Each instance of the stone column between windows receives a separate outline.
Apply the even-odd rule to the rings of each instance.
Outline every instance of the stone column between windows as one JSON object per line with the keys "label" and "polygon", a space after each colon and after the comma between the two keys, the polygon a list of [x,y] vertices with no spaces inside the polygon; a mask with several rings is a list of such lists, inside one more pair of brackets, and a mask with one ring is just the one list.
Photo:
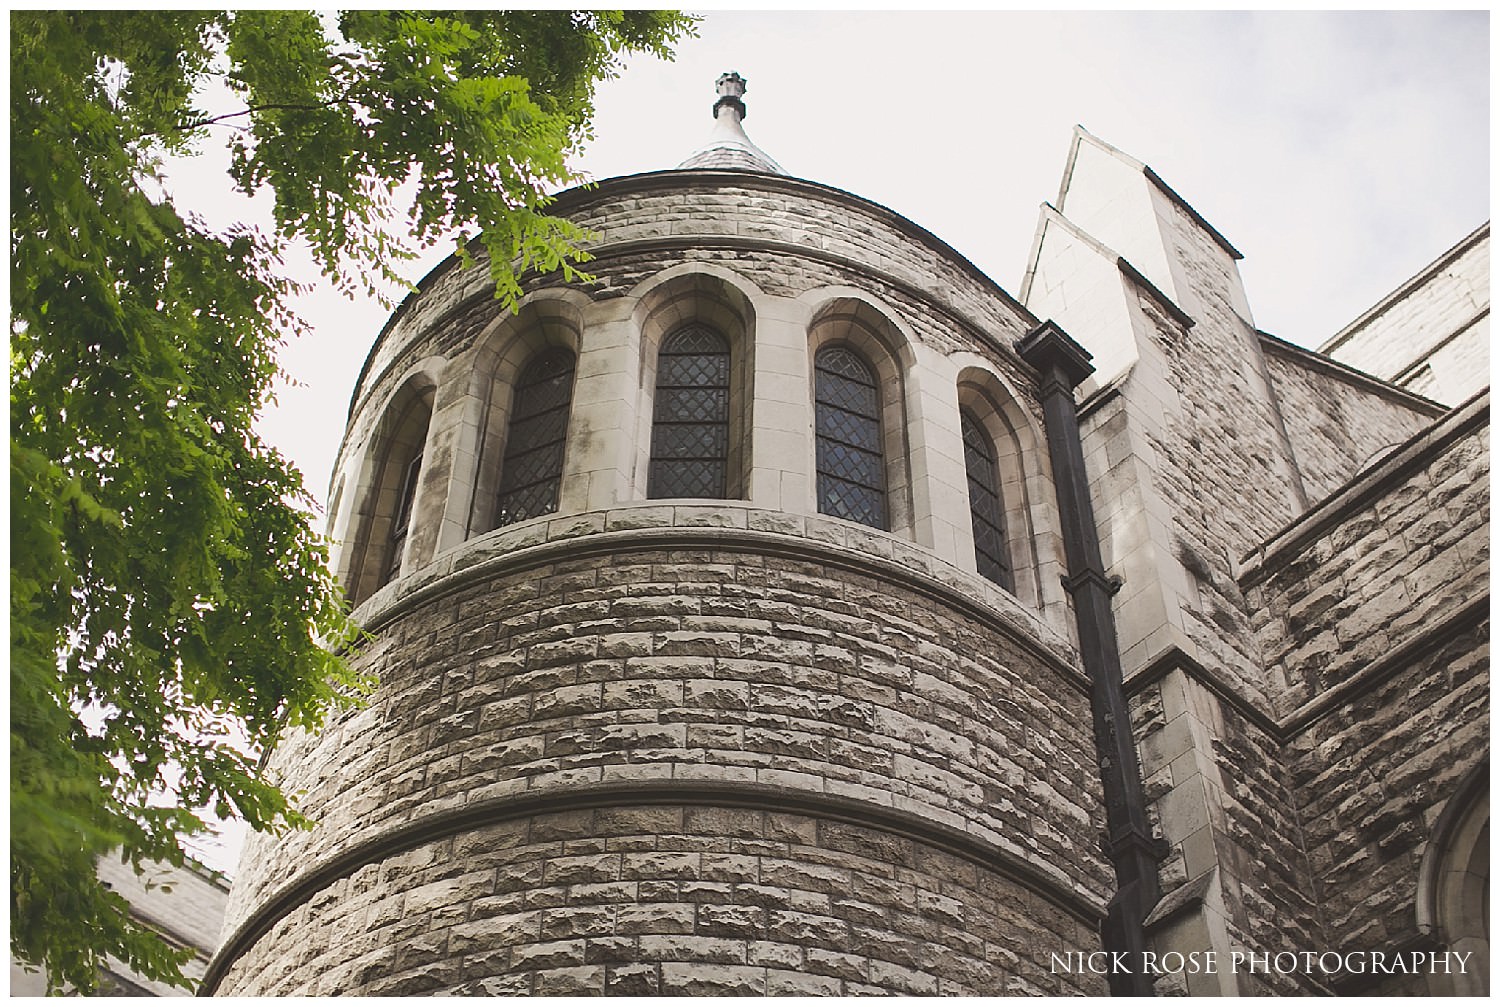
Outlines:
{"label": "stone column between windows", "polygon": [[917,359],[906,378],[914,536],[917,543],[930,549],[942,559],[962,569],[974,569],[974,548],[957,392],[958,368],[949,358],[935,350],[919,345],[913,347]]}
{"label": "stone column between windows", "polygon": [[760,508],[807,514],[817,513],[814,487],[812,386],[808,350],[808,331],[811,321],[811,308],[797,300],[775,297],[755,298],[755,328],[754,379],[752,383],[750,502]]}
{"label": "stone column between windows", "polygon": [[[433,466],[430,474],[437,478],[440,470],[446,486],[440,520],[436,529],[435,556],[456,547],[469,537],[475,485],[477,481],[480,461],[478,453],[482,444],[481,430],[487,402],[475,394],[472,378],[474,351],[470,349],[446,367],[439,384],[429,440],[434,455],[448,459],[444,465]],[[426,482],[429,472],[424,472],[422,479]]]}
{"label": "stone column between windows", "polygon": [[559,505],[560,514],[605,509],[623,501],[644,497],[644,484],[631,488],[637,422],[640,340],[631,319],[637,301],[628,297],[593,303],[585,308]]}

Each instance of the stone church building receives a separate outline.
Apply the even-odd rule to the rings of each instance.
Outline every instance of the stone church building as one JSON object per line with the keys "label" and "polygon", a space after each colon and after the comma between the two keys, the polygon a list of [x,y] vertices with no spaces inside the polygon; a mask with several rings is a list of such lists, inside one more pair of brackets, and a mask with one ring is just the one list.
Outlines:
{"label": "stone church building", "polygon": [[1010,294],[922,226],[837,187],[789,176],[744,134],[744,80],[724,75],[710,141],[675,169],[617,178],[561,195],[554,210],[593,231],[590,283],[532,275],[516,311],[500,309],[484,270],[449,261],[429,275],[379,332],[355,391],[329,500],[338,571],[372,640],[357,659],[382,682],[369,706],[277,750],[271,768],[322,824],[312,831],[250,840],[204,991],[222,994],[1191,994],[1480,992],[1488,989],[1488,224],[1313,353],[1255,329],[1231,243],[1147,166],[1077,129],[1056,203],[1044,205],[1023,284]]}

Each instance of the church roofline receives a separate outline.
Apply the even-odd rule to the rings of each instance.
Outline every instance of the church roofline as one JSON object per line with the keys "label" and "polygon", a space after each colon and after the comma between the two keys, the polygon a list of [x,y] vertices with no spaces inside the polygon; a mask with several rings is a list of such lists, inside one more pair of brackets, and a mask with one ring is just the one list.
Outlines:
{"label": "church roofline", "polygon": [[1330,495],[1315,504],[1265,539],[1242,558],[1236,577],[1242,587],[1250,587],[1264,580],[1315,539],[1363,508],[1420,469],[1455,442],[1489,424],[1489,389],[1485,388],[1411,436]]}
{"label": "church roofline", "polygon": [[1354,337],[1363,328],[1395,304],[1409,296],[1428,282],[1431,278],[1489,236],[1490,224],[1488,219],[1474,231],[1450,248],[1347,325],[1318,348],[1319,353],[1330,354]]}
{"label": "church roofline", "polygon": [[[583,209],[593,203],[628,193],[680,187],[685,184],[704,183],[716,186],[748,186],[799,194],[818,195],[859,209],[887,223],[963,268],[974,280],[987,287],[1032,327],[1041,321],[1025,305],[961,253],[932,232],[886,206],[834,186],[792,176],[737,169],[696,168],[661,170],[614,177],[577,186],[557,193],[546,212],[559,217]],[[371,345],[352,390],[347,418],[352,418],[371,365],[389,333],[405,315],[411,305],[425,295],[458,258],[455,252],[430,269],[390,314]],[[477,257],[484,253],[483,243],[477,237],[468,242],[467,249]]]}
{"label": "church roofline", "polygon": [[1041,213],[1028,264],[1021,288],[1021,298],[1028,298],[1040,257],[1046,225],[1053,223],[1064,229],[1073,237],[1093,250],[1104,259],[1114,261],[1120,273],[1150,297],[1166,312],[1186,328],[1193,328],[1197,321],[1151,281],[1125,257],[1077,225],[1049,203],[1043,202],[1040,207]]}
{"label": "church roofline", "polygon": [[1449,411],[1449,407],[1419,394],[1330,357],[1323,352],[1299,346],[1265,331],[1256,329],[1256,333],[1264,349],[1307,368],[1319,370],[1334,377],[1362,387],[1413,410],[1435,418]]}

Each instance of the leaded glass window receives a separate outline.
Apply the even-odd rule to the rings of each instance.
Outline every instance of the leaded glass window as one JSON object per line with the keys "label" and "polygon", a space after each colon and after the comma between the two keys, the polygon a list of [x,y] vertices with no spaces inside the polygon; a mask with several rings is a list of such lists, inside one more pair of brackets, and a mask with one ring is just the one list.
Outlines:
{"label": "leaded glass window", "polygon": [[882,448],[878,389],[871,369],[859,355],[844,346],[829,346],[819,350],[815,358],[816,442],[819,511],[823,513],[882,529],[887,527],[885,491],[885,464]]}
{"label": "leaded glass window", "polygon": [[552,349],[528,365],[516,384],[501,474],[495,525],[503,526],[557,511],[575,367],[574,356],[568,349]]}
{"label": "leaded glass window", "polygon": [[397,511],[394,517],[391,530],[388,565],[381,582],[382,586],[398,577],[401,568],[405,543],[410,524],[413,505],[423,457],[420,446],[415,456],[405,466],[400,486]]}
{"label": "leaded glass window", "polygon": [[665,340],[658,355],[648,490],[649,498],[725,498],[729,442],[730,354],[726,339],[706,325],[693,323],[675,332]]}
{"label": "leaded glass window", "polygon": [[998,471],[993,443],[979,422],[968,409],[960,409],[960,418],[965,457],[977,572],[1010,591],[1013,585],[1004,530],[1003,509],[998,489]]}

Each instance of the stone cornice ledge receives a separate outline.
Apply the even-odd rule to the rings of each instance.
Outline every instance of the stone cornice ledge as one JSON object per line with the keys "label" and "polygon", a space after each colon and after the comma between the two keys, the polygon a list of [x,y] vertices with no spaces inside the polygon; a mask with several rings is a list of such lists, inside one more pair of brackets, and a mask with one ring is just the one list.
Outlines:
{"label": "stone cornice ledge", "polygon": [[1487,425],[1489,421],[1489,391],[1487,387],[1411,438],[1382,460],[1287,525],[1245,556],[1238,572],[1239,584],[1246,589],[1262,582],[1334,526],[1345,521],[1354,513],[1365,508],[1420,469],[1453,444]]}
{"label": "stone cornice ledge", "polygon": [[1278,719],[1269,714],[1245,697],[1230,683],[1175,646],[1169,648],[1125,681],[1126,694],[1132,697],[1177,669],[1196,680],[1247,721],[1280,745],[1284,745],[1321,719],[1365,696],[1416,661],[1478,625],[1488,616],[1490,599],[1487,591],[1481,596],[1467,601],[1431,624],[1428,629],[1408,639],[1378,659],[1365,664],[1340,681]]}
{"label": "stone cornice ledge", "polygon": [[1376,660],[1369,662],[1313,699],[1303,704],[1281,720],[1278,726],[1285,739],[1289,739],[1337,709],[1348,705],[1367,694],[1416,661],[1478,625],[1488,617],[1490,604],[1489,591],[1470,600],[1432,623],[1428,630],[1405,641]]}
{"label": "stone cornice ledge", "polygon": [[1372,321],[1382,315],[1390,308],[1424,286],[1434,277],[1480,242],[1489,238],[1491,222],[1487,221],[1374,305],[1317,348],[1317,352],[1327,355],[1334,352]]}
{"label": "stone cornice ledge", "polygon": [[1191,329],[1196,325],[1196,321],[1127,260],[1121,256],[1117,256],[1116,264],[1120,272],[1146,293],[1166,313],[1186,329]]}
{"label": "stone cornice ledge", "polygon": [[[1032,324],[1039,321],[1025,305],[941,238],[892,209],[836,187],[798,178],[739,170],[693,169],[650,172],[607,179],[559,192],[547,213],[562,217],[602,202],[638,193],[655,191],[686,192],[693,184],[713,188],[765,189],[805,197],[818,197],[856,209],[896,229],[958,267]],[[418,300],[427,294],[458,261],[458,255],[449,256],[429,271],[390,314],[374,340],[354,386],[350,412],[368,376],[370,365],[385,339]],[[466,247],[479,263],[486,259],[482,241],[475,237]],[[521,279],[525,284],[543,275],[529,270]],[[481,284],[484,295],[493,297],[493,285]],[[591,254],[597,254],[601,246],[585,245]],[[483,269],[475,269],[475,276],[484,276]]]}
{"label": "stone cornice ledge", "polygon": [[1448,408],[1440,403],[1320,353],[1298,346],[1262,330],[1255,330],[1263,349],[1308,369],[1317,370],[1348,384],[1353,385],[1435,419],[1447,412]]}
{"label": "stone cornice ledge", "polygon": [[674,549],[708,549],[803,560],[871,576],[942,602],[997,628],[1041,660],[1079,693],[1088,696],[1090,686],[1072,646],[1037,614],[1013,596],[975,574],[955,568],[910,541],[838,520],[725,504],[663,504],[654,501],[527,522],[470,540],[410,575],[384,587],[354,611],[355,619],[371,633],[410,611],[483,580],[555,562],[615,554]]}
{"label": "stone cornice ledge", "polygon": [[1038,862],[991,839],[986,828],[971,822],[962,829],[910,811],[828,793],[803,793],[776,786],[744,782],[659,780],[571,787],[544,793],[497,798],[421,817],[352,846],[316,864],[264,901],[225,940],[206,971],[197,995],[212,995],[233,963],[276,924],[323,889],[366,866],[433,841],[502,822],[541,815],[624,806],[665,805],[728,807],[788,813],[865,827],[913,840],[968,860],[1037,891],[1086,926],[1097,928],[1105,913],[1102,898],[1061,877]]}

